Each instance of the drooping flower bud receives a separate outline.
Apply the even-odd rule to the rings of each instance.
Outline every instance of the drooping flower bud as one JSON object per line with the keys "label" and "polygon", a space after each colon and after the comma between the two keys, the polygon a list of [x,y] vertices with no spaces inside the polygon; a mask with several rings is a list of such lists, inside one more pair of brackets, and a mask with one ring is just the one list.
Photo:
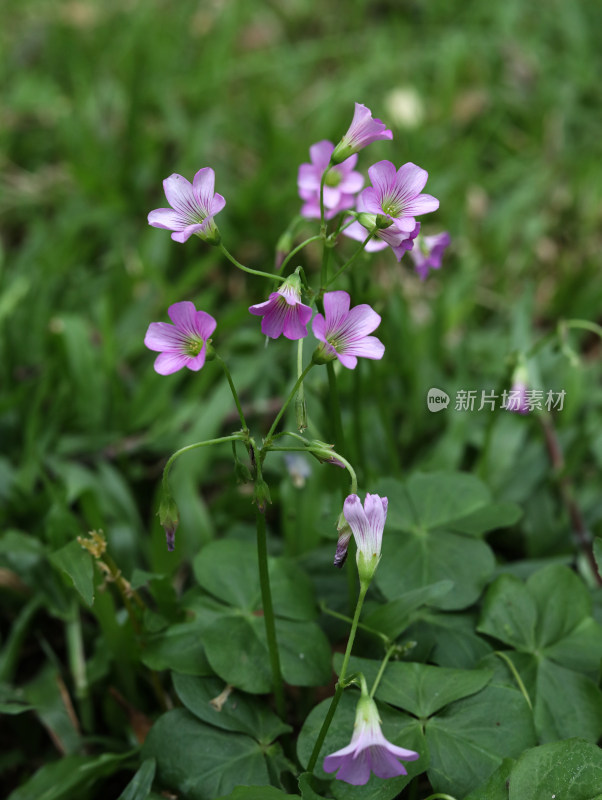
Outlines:
{"label": "drooping flower bud", "polygon": [[160,502],[158,514],[161,524],[165,531],[168,552],[175,550],[175,533],[177,529],[179,518],[177,506],[171,495],[168,491],[164,490]]}

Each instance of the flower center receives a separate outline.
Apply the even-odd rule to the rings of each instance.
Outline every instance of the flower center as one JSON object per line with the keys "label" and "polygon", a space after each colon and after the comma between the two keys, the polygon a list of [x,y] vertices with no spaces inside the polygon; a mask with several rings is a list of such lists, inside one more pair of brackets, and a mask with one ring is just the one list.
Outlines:
{"label": "flower center", "polygon": [[187,341],[185,347],[185,352],[187,356],[196,357],[200,353],[202,349],[204,344],[203,340],[197,337],[190,337]]}
{"label": "flower center", "polygon": [[325,185],[331,187],[336,187],[340,184],[342,177],[341,173],[335,169],[331,169],[327,174],[325,180]]}
{"label": "flower center", "polygon": [[385,198],[382,203],[382,209],[384,213],[392,217],[400,217],[403,207],[401,203],[393,198]]}

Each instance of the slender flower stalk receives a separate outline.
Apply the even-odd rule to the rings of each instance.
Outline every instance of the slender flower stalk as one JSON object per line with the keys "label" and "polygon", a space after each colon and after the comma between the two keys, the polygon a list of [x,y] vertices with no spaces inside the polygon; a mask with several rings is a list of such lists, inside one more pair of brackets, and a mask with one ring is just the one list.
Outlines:
{"label": "slender flower stalk", "polygon": [[269,442],[279,422],[290,403],[297,393],[298,390],[309,371],[314,366],[314,362],[312,360],[305,368],[296,381],[287,399],[277,415],[268,433],[265,438],[265,442]]}
{"label": "slender flower stalk", "polygon": [[[285,705],[284,691],[277,640],[268,566],[266,524],[265,515],[258,503],[256,514],[257,548],[261,593],[267,644],[271,668],[276,706],[279,715],[284,719],[286,710]],[[257,451],[253,442],[250,443],[256,457],[254,459],[257,471],[256,485],[263,481],[261,469],[261,454]]]}
{"label": "slender flower stalk", "polygon": [[[375,234],[370,231],[365,231],[366,236],[362,241],[361,245],[348,260],[345,264],[343,264],[337,272],[328,280],[322,283],[323,287],[326,288],[336,280],[343,272],[349,268],[361,253],[365,250],[367,250]],[[360,228],[361,226],[357,223]]]}
{"label": "slender flower stalk", "polygon": [[332,699],[326,716],[320,730],[307,766],[307,771],[311,773],[315,767],[325,738],[335,713],[345,687],[345,678],[353,646],[354,641],[365,596],[369,587],[369,583],[361,582],[360,589],[342,666]]}
{"label": "slender flower stalk", "polygon": [[262,277],[264,277],[277,282],[281,282],[285,280],[281,275],[277,274],[269,273],[247,267],[235,259],[221,242],[219,247],[224,256],[236,267],[248,273]]}
{"label": "slender flower stalk", "polygon": [[248,428],[237,392],[229,369],[223,359],[216,352],[215,356],[223,370],[229,385],[241,422],[243,431],[248,434]]}
{"label": "slender flower stalk", "polygon": [[301,250],[306,246],[312,242],[320,240],[322,238],[319,234],[308,238],[295,247],[295,248],[288,253],[282,262],[278,271],[278,274],[281,275],[292,258]]}

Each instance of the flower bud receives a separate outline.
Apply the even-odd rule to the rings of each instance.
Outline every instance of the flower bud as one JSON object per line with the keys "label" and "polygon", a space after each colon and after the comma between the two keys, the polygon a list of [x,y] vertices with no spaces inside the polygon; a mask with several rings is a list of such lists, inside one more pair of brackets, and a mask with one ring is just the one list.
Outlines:
{"label": "flower bud", "polygon": [[334,445],[327,444],[318,440],[310,441],[308,448],[312,455],[321,463],[330,463],[345,469],[345,465],[333,455]]}
{"label": "flower bud", "polygon": [[158,515],[162,526],[165,530],[167,546],[168,551],[173,551],[175,547],[175,533],[178,525],[179,519],[178,511],[176,503],[168,492],[164,490],[162,496],[159,507]]}
{"label": "flower bud", "polygon": [[269,488],[266,482],[261,479],[256,481],[253,494],[253,501],[257,506],[258,510],[262,513],[265,513],[267,503],[271,503],[271,498]]}
{"label": "flower bud", "polygon": [[338,568],[342,568],[347,558],[348,545],[352,534],[352,531],[344,516],[342,511],[338,517],[337,524],[338,538],[334,561],[334,566]]}

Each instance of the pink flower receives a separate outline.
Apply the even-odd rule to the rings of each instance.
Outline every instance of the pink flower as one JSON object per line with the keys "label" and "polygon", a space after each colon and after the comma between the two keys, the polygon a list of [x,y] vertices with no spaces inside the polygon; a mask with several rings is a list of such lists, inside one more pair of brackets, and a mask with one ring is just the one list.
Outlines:
{"label": "pink flower", "polygon": [[199,371],[205,363],[207,342],[216,328],[216,320],[207,313],[201,310],[197,311],[193,303],[189,301],[172,304],[167,311],[173,323],[153,322],[149,326],[143,343],[150,349],[161,352],[154,364],[155,371],[162,375],[169,375],[185,367],[194,371]]}
{"label": "pink flower", "polygon": [[312,315],[312,309],[308,306],[301,303],[301,291],[300,280],[297,274],[293,274],[284,281],[276,292],[271,293],[267,301],[250,307],[249,310],[252,315],[263,316],[261,328],[262,333],[271,338],[277,338],[282,334],[290,340],[297,340],[307,336],[307,327]]}
{"label": "pink flower", "polygon": [[450,236],[448,232],[444,232],[431,236],[419,236],[414,247],[411,251],[411,257],[414,262],[415,268],[422,280],[425,280],[430,269],[438,269],[441,267],[443,254],[445,250],[450,243]]}
{"label": "pink flower", "polygon": [[420,193],[429,177],[427,172],[411,162],[406,163],[397,171],[392,162],[384,160],[371,166],[368,172],[373,185],[363,190],[361,194],[362,204],[364,210],[392,223],[383,230],[404,233],[406,237],[415,229],[416,223],[415,216],[434,211],[439,207],[439,201],[430,195]]}
{"label": "pink flower", "polygon": [[[354,195],[361,190],[364,182],[364,177],[353,169],[357,161],[358,156],[354,155],[329,170],[325,179],[324,194],[325,218],[330,219],[343,210],[352,208],[355,202]],[[300,213],[307,218],[320,218],[320,185],[323,174],[329,165],[334,146],[330,141],[324,140],[310,146],[310,156],[311,162],[300,165],[298,175],[298,185],[299,195],[305,202]]]}
{"label": "pink flower", "polygon": [[336,779],[358,786],[367,784],[372,771],[376,776],[384,779],[408,774],[400,760],[413,761],[420,757],[418,753],[394,745],[386,739],[381,730],[379,713],[375,702],[363,692],[357,706],[353,735],[349,745],[325,757],[323,767],[325,772],[331,773],[337,770]]}
{"label": "pink flower", "polygon": [[195,175],[192,184],[180,174],[173,174],[163,181],[164,191],[171,208],[162,208],[149,212],[148,221],[151,226],[175,231],[170,237],[175,241],[183,243],[194,233],[211,244],[219,244],[219,232],[212,218],[224,208],[226,201],[220,194],[214,193],[215,175],[213,169],[207,167],[199,170]]}
{"label": "pink flower", "polygon": [[[411,250],[414,246],[414,241],[420,230],[421,223],[417,222],[413,230],[409,233],[399,229],[393,224],[375,231],[375,238],[370,239],[365,246],[366,252],[373,252],[381,250],[388,246],[391,247],[398,261],[403,257],[404,253]],[[343,234],[358,241],[364,241],[369,232],[358,220],[342,230]],[[363,193],[357,199],[357,211],[362,214],[368,213],[362,197]],[[372,215],[376,223],[376,215]]]}
{"label": "pink flower", "polygon": [[380,140],[389,140],[393,139],[393,134],[380,119],[372,118],[372,113],[367,107],[359,103],[355,103],[355,110],[353,119],[349,129],[335,148],[331,158],[333,163],[338,164],[373,142]]}
{"label": "pink flower", "polygon": [[[360,580],[370,581],[377,567],[380,560],[383,533],[387,515],[388,499],[375,494],[367,493],[363,507],[359,497],[355,494],[349,495],[344,502],[343,515],[353,534],[357,547],[357,561]],[[337,546],[337,557],[341,557]]]}
{"label": "pink flower", "polygon": [[382,358],[385,348],[378,338],[368,335],[378,327],[382,318],[367,304],[359,305],[350,310],[350,295],[344,291],[334,291],[324,294],[324,304],[325,316],[317,313],[312,322],[313,334],[322,342],[314,355],[315,363],[322,363],[337,358],[345,367],[353,369],[357,366],[357,356],[378,360]]}

